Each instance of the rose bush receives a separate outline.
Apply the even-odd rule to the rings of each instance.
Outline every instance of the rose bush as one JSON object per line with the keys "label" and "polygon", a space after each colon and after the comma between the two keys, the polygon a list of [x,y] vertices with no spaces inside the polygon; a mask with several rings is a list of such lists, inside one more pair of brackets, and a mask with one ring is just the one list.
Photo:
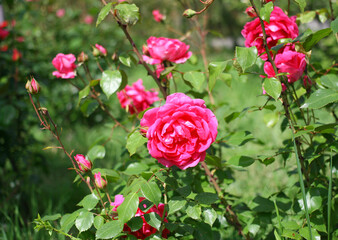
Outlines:
{"label": "rose bush", "polygon": [[72,54],[66,54],[60,53],[56,55],[56,56],[52,61],[52,63],[57,70],[57,71],[52,72],[54,73],[52,74],[58,78],[62,78],[65,79],[74,78],[76,74],[75,70],[77,66],[75,65],[76,57]]}
{"label": "rose bush", "polygon": [[131,114],[139,113],[140,112],[148,108],[150,105],[159,100],[158,96],[158,92],[153,91],[145,91],[145,88],[144,88],[142,79],[139,79],[139,80],[132,84],[132,86],[127,85],[123,90],[117,93],[117,96],[122,107],[122,108],[127,109],[127,111]]}
{"label": "rose bush", "polygon": [[162,164],[167,167],[176,166],[182,169],[196,166],[199,162],[204,161],[206,155],[206,151],[215,140],[217,135],[217,130],[218,122],[212,111],[206,108],[204,100],[200,99],[192,99],[182,93],[175,93],[168,96],[165,104],[160,107],[151,109],[146,112],[143,117],[140,124],[147,130],[146,136],[148,139],[148,149],[151,156],[157,159]]}

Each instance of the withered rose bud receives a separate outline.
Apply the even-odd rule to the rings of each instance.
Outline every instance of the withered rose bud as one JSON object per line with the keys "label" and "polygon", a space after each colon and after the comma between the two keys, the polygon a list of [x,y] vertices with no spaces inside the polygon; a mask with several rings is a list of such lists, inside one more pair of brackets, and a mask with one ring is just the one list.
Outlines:
{"label": "withered rose bud", "polygon": [[78,56],[77,59],[77,61],[81,63],[82,62],[86,62],[88,59],[88,55],[86,54],[82,51]]}

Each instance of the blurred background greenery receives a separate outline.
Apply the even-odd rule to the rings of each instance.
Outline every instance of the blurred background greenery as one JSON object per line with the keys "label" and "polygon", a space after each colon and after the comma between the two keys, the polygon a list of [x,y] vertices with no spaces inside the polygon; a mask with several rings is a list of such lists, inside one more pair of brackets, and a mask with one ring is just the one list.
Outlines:
{"label": "blurred background greenery", "polygon": [[[131,48],[116,24],[108,17],[99,27],[95,27],[96,18],[102,6],[100,1],[88,0],[77,1],[53,0],[5,0],[1,1],[10,34],[6,39],[0,42],[1,46],[8,45],[8,50],[0,53],[0,186],[0,239],[50,239],[45,231],[37,233],[33,230],[32,221],[38,214],[42,215],[75,211],[77,203],[87,191],[84,187],[72,184],[74,176],[67,168],[72,167],[63,153],[55,149],[43,150],[48,146],[53,146],[57,144],[48,132],[42,131],[25,89],[25,83],[30,76],[34,76],[41,84],[42,92],[40,99],[43,106],[47,107],[55,122],[62,127],[62,139],[68,151],[85,154],[98,138],[107,139],[110,135],[110,119],[97,109],[90,117],[86,118],[77,105],[77,90],[64,79],[57,79],[51,75],[54,70],[51,61],[57,53],[72,53],[77,56],[82,50],[91,57],[91,46],[98,43],[104,46],[111,56],[114,52],[118,55],[130,52]],[[217,82],[214,93],[214,97],[218,103],[216,114],[220,122],[219,131],[226,135],[235,131],[250,131],[256,140],[241,147],[231,148],[223,155],[225,160],[237,154],[256,155],[261,152],[272,154],[283,146],[284,133],[280,131],[281,123],[278,115],[271,115],[268,110],[249,112],[242,118],[228,124],[223,120],[230,112],[241,111],[246,107],[263,105],[267,99],[262,96],[261,82],[259,77],[251,75],[238,76],[234,69],[229,68],[231,83],[223,81]],[[178,69],[204,69],[199,50],[201,46],[193,21],[182,17],[185,5],[196,10],[202,7],[198,0],[182,1],[135,0],[134,3],[140,7],[142,21],[129,30],[140,50],[149,36],[179,38],[190,44],[198,62],[192,60]],[[223,61],[233,58],[235,45],[243,46],[244,41],[241,36],[241,31],[245,23],[251,19],[244,13],[249,1],[220,0],[214,3],[208,11],[208,15],[199,18],[200,24],[206,21],[208,32],[206,41],[208,61]],[[293,184],[295,179],[286,179],[288,168],[280,168],[284,164],[282,159],[276,158],[276,164],[265,167],[261,164],[254,164],[244,171],[234,171],[237,181],[229,184],[229,193],[251,200],[256,194],[267,195],[282,188],[287,184]],[[121,139],[119,130],[115,130],[112,139],[105,145],[106,157],[97,163],[103,167],[109,168],[121,163],[128,155],[124,149],[125,139]],[[337,55],[335,39],[332,35],[313,52],[312,58],[321,62],[323,68],[328,67]],[[127,68],[122,66],[127,73],[130,84],[141,77],[147,89],[155,87],[142,67]],[[126,119],[128,115],[121,109],[116,96],[111,97],[111,107],[113,114],[121,120]],[[307,9],[317,9],[328,8],[328,1],[307,0]],[[167,16],[164,24],[155,22],[151,13],[153,9],[158,9]],[[321,23],[316,16],[315,21],[300,26],[301,30],[309,26],[324,28],[327,23]],[[11,57],[14,47],[21,52],[22,58],[18,61],[12,61]],[[101,77],[95,62],[89,66],[95,78]],[[291,0],[290,15],[297,14],[299,10],[295,2]],[[189,91],[186,85],[178,82],[178,91]],[[277,4],[286,10],[288,1],[277,0]],[[65,9],[64,16],[56,16],[59,9]],[[330,123],[333,119],[327,118],[321,120]],[[336,15],[338,9],[335,3],[334,10]],[[23,37],[25,41],[18,41],[18,37]]]}

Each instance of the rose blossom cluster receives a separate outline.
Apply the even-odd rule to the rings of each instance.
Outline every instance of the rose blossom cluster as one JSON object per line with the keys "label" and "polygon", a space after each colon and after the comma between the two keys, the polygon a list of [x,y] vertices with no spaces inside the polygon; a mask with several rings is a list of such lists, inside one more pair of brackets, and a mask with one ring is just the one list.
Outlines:
{"label": "rose blossom cluster", "polygon": [[[147,223],[144,217],[144,214],[148,214],[149,213],[154,212],[160,216],[162,219],[162,217],[164,213],[164,204],[160,204],[152,206],[149,210],[145,212],[145,211],[138,208],[136,212],[135,217],[141,217],[141,218],[143,222],[142,226],[139,230],[132,232],[130,228],[129,228],[127,224],[124,225],[124,227],[123,231],[129,234],[133,235],[139,239],[144,239],[157,232],[157,229],[153,227]],[[116,195],[115,197],[115,201],[111,203],[111,206],[113,206],[113,211],[117,211],[117,208],[123,203],[124,199],[123,195]],[[162,236],[163,238],[167,238],[168,233],[169,235],[169,230],[165,228],[162,232]],[[142,201],[146,198],[140,197],[138,202],[142,203]],[[143,203],[143,209],[147,209],[147,205]],[[166,218],[164,218],[164,222],[168,222]]]}
{"label": "rose blossom cluster", "polygon": [[177,39],[164,38],[164,37],[157,38],[152,36],[147,40],[147,44],[143,48],[143,60],[149,64],[156,65],[157,72],[156,70],[157,77],[160,77],[161,71],[165,70],[166,63],[173,63],[180,64],[185,63],[191,56],[193,52],[189,51],[190,46],[182,42]]}
{"label": "rose blossom cluster", "polygon": [[122,108],[127,109],[127,111],[131,114],[139,113],[143,111],[149,107],[150,105],[159,100],[158,96],[158,92],[157,92],[153,90],[149,91],[145,91],[145,88],[144,88],[142,79],[139,79],[139,80],[132,84],[132,86],[127,85],[122,91],[118,92],[117,91],[117,96]]}
{"label": "rose blossom cluster", "polygon": [[[265,32],[266,30],[267,44],[269,49],[277,45],[278,40],[286,38],[294,39],[299,35],[298,27],[296,23],[296,16],[288,17],[280,8],[275,6],[270,17],[270,23],[264,22]],[[305,54],[295,51],[295,46],[292,44],[287,44],[277,52],[275,56],[273,56],[278,73],[287,73],[287,78],[289,83],[293,83],[299,79],[300,79],[306,67]],[[269,78],[276,76],[271,62],[267,61],[269,56],[265,52],[263,38],[263,34],[259,19],[252,10],[251,8],[247,8],[247,14],[252,17],[256,17],[254,20],[245,24],[242,34],[245,38],[245,46],[250,47],[255,46],[261,58],[266,61],[264,64],[264,71]],[[282,90],[286,90],[286,86],[282,84]],[[268,53],[272,55],[272,52]]]}
{"label": "rose blossom cluster", "polygon": [[150,154],[166,167],[176,166],[182,169],[196,166],[199,162],[204,161],[206,155],[206,151],[215,140],[217,135],[217,130],[218,122],[215,116],[211,110],[206,108],[204,100],[200,99],[192,99],[182,93],[175,93],[168,96],[166,102],[163,106],[151,109],[146,112],[141,120],[141,125],[146,131],[146,136],[148,140],[147,146]]}

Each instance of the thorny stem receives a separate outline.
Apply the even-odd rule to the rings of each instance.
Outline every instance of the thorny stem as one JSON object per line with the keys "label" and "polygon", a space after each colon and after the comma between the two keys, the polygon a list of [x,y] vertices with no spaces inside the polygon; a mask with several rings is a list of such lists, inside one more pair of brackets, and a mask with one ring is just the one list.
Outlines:
{"label": "thorny stem", "polygon": [[195,13],[195,15],[198,15],[202,13],[207,10],[214,1],[215,0],[205,0],[204,2],[201,0],[200,1],[201,3],[205,5],[205,7],[201,10]]}
{"label": "thorny stem", "polygon": [[210,171],[205,162],[201,162],[201,164],[204,170],[210,181],[214,187],[216,191],[218,196],[220,199],[222,203],[226,208],[227,212],[225,215],[226,219],[234,226],[241,236],[242,235],[246,240],[250,239],[250,237],[249,236],[244,234],[243,232],[243,228],[237,217],[236,213],[233,211],[232,211],[231,207],[227,202],[223,195],[222,191],[213,175]]}
{"label": "thorny stem", "polygon": [[[135,43],[131,37],[127,29],[127,25],[124,24],[120,21],[112,10],[110,10],[110,12],[113,16],[117,23],[124,33],[126,37],[130,43],[133,49],[133,50],[137,56],[139,61],[145,68],[150,76],[154,79],[160,90],[164,98],[166,99],[167,95],[166,88],[163,86],[162,85],[160,79],[158,79],[155,72],[151,70],[147,64],[143,59],[142,55],[141,54],[137,48]],[[101,0],[101,1],[104,5],[108,5],[107,4],[105,0]]]}
{"label": "thorny stem", "polygon": [[[49,114],[47,109],[42,110],[42,115],[44,119],[44,122],[42,119],[35,105],[34,101],[33,101],[30,92],[29,94],[31,101],[32,104],[41,123],[42,124],[45,126],[45,129],[48,129],[57,140],[59,143],[63,152],[67,155],[71,162],[76,173],[81,179],[84,183],[86,183],[90,191],[93,193],[93,191],[91,187],[89,182],[86,181],[77,167],[71,155],[73,154],[67,152],[60,138],[59,132],[57,126],[54,122]],[[45,119],[45,115],[49,120],[52,124],[55,130],[55,132],[53,131],[47,123],[47,120]],[[40,110],[41,108],[41,107],[39,102],[37,99],[37,101],[39,108]],[[107,211],[104,206],[102,200],[102,205],[106,212],[107,214]],[[100,193],[99,196],[101,198]]]}

